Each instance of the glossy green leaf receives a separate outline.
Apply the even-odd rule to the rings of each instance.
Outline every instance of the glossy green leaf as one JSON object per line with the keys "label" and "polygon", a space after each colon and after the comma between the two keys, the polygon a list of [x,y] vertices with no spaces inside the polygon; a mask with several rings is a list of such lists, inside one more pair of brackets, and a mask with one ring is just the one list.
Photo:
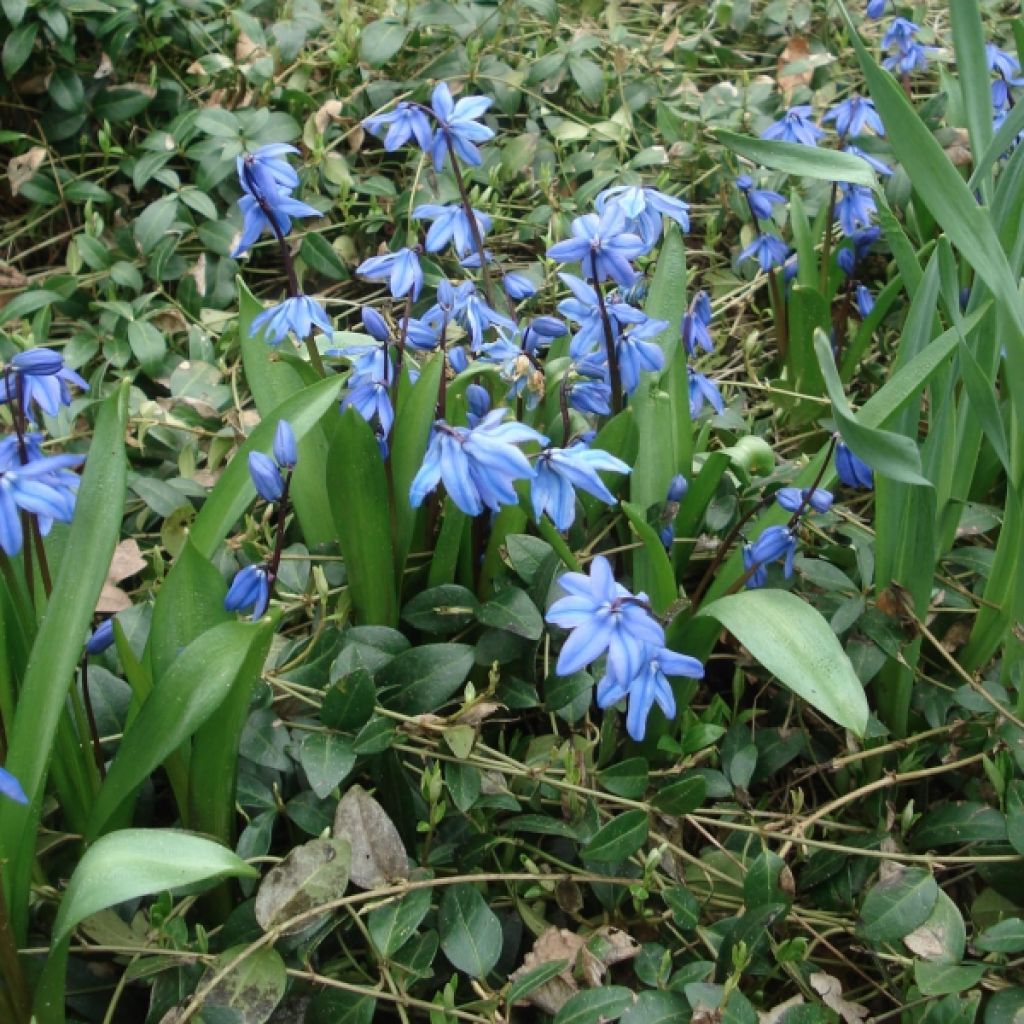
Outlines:
{"label": "glossy green leaf", "polygon": [[386,706],[407,715],[437,712],[464,683],[474,665],[474,649],[469,645],[448,643],[422,645],[398,655],[378,673],[377,680],[381,693],[380,700]]}
{"label": "glossy green leaf", "polygon": [[[349,842],[340,838],[317,838],[293,848],[284,859],[274,866],[261,881],[253,909],[256,920],[265,931],[282,926],[292,918],[308,912],[340,896],[345,890],[349,882],[352,851]],[[284,929],[283,934],[299,932],[310,926],[311,918]]]}
{"label": "glossy green leaf", "polygon": [[[650,596],[655,613],[661,614],[678,598],[678,590],[671,561],[658,533],[647,521],[639,506],[630,502],[623,502],[622,507],[632,530],[640,540],[646,557],[647,575],[646,593]],[[637,589],[642,589],[638,580]]]}
{"label": "glossy green leaf", "polygon": [[313,792],[321,799],[326,798],[338,784],[348,776],[355,764],[356,757],[351,740],[331,733],[314,732],[308,734],[302,742],[299,759]]}
{"label": "glossy green leaf", "polygon": [[476,978],[484,978],[497,962],[502,946],[502,931],[499,919],[487,905],[478,889],[472,885],[463,883],[446,888],[439,908],[438,919],[441,947],[446,957],[457,970]]}
{"label": "glossy green leaf", "polygon": [[651,799],[652,806],[666,814],[680,816],[691,813],[701,806],[705,799],[707,786],[705,778],[700,775],[693,774],[664,786],[660,786]]}
{"label": "glossy green leaf", "polygon": [[979,935],[975,936],[973,943],[978,949],[985,952],[1006,953],[1018,953],[1024,951],[1024,920],[1018,917],[1012,917],[1003,920],[987,928]]}
{"label": "glossy green leaf", "polygon": [[633,994],[628,988],[621,986],[604,986],[596,989],[585,989],[576,993],[566,1002],[555,1016],[553,1024],[600,1024],[618,1019],[624,1011],[633,1001]]}
{"label": "glossy green leaf", "polygon": [[5,869],[9,907],[15,935],[24,937],[30,874],[34,859],[36,834],[45,789],[46,775],[59,720],[120,531],[126,482],[124,439],[127,416],[127,384],[118,388],[101,406],[78,494],[74,518],[67,536],[67,549],[76,555],[62,560],[44,618],[39,627],[19,695],[13,727],[8,731],[9,747],[5,767],[20,780],[31,801],[27,807],[6,799],[0,806],[0,848],[10,862]]}
{"label": "glossy green leaf", "polygon": [[759,139],[738,135],[722,129],[716,129],[713,134],[719,141],[738,155],[756,164],[789,174],[831,181],[854,183],[875,189],[878,185],[875,176],[867,162],[853,155],[830,149],[809,147],[795,143]]}
{"label": "glossy green leaf", "polygon": [[431,888],[422,888],[413,891],[381,908],[371,911],[367,916],[367,927],[375,947],[382,956],[389,957],[396,953],[415,932],[430,910],[433,894]]}
{"label": "glossy green leaf", "polygon": [[848,658],[828,623],[817,610],[794,594],[780,589],[749,590],[722,598],[702,608],[700,614],[714,619],[731,632],[750,653],[782,683],[809,703],[820,713],[858,735],[863,735],[867,725],[868,707],[863,688]]}
{"label": "glossy green leaf", "polygon": [[622,862],[643,847],[648,837],[648,815],[644,810],[634,809],[617,815],[601,827],[582,851],[584,857],[588,860],[599,862]]}
{"label": "glossy green leaf", "polygon": [[689,1006],[681,993],[668,991],[645,990],[639,993],[633,1005],[627,1008],[620,1018],[622,1024],[673,1024],[692,1016]]}
{"label": "glossy green leaf", "polygon": [[958,965],[935,963],[920,960],[914,963],[914,979],[924,996],[942,996],[961,992],[976,985],[984,975],[986,968],[985,964],[970,964]]}
{"label": "glossy green leaf", "polygon": [[539,639],[543,631],[543,620],[539,611],[524,591],[513,586],[502,591],[485,604],[481,606],[477,612],[477,619],[485,625],[531,640]]}
{"label": "glossy green leaf", "polygon": [[264,642],[272,630],[272,624],[267,620],[260,623],[229,622],[216,626],[193,641],[179,656],[157,683],[123,738],[90,815],[88,834],[95,837],[122,803],[129,799],[146,778],[208,719],[227,696],[251,648]]}
{"label": "glossy green leaf", "polygon": [[992,107],[991,78],[986,55],[986,37],[978,4],[953,2],[949,9],[957,71],[963,99],[970,144],[975,164],[987,150],[992,138]]}
{"label": "glossy green leaf", "polygon": [[[249,954],[210,990],[203,1003],[206,1013],[210,1016],[219,1009],[226,1011],[237,1024],[264,1024],[271,1019],[287,988],[288,978],[285,964],[280,954],[272,948],[264,948]],[[233,963],[246,946],[236,945],[225,950],[208,966],[207,977],[215,975],[222,969]]]}
{"label": "glossy green leaf", "polygon": [[926,868],[911,867],[896,872],[874,886],[867,892],[861,911],[861,931],[868,940],[878,943],[891,942],[904,937],[924,923],[932,912],[938,897],[938,884]]}

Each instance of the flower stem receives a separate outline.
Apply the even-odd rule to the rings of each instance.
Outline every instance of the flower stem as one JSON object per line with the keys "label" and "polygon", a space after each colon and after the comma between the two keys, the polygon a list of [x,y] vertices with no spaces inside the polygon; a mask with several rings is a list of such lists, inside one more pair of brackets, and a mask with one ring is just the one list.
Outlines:
{"label": "flower stem", "polygon": [[275,544],[270,563],[268,565],[268,581],[271,588],[275,584],[284,548],[285,524],[289,508],[289,493],[292,474],[292,470],[288,470],[284,477],[284,485],[281,497],[277,502],[275,526]]}
{"label": "flower stem", "polygon": [[614,332],[601,285],[598,279],[596,253],[591,252],[591,269],[594,287],[598,300],[599,309],[602,321],[609,369],[613,416],[622,410],[623,403],[620,372],[617,353],[615,345]]}
{"label": "flower stem", "polygon": [[697,608],[714,578],[716,572],[730,552],[733,546],[747,524],[766,504],[763,496],[739,519],[719,546],[711,562],[695,590],[691,599],[692,607]]}
{"label": "flower stem", "polygon": [[104,758],[96,719],[91,699],[88,674],[88,653],[85,653],[82,664],[82,688],[83,700],[91,738],[94,759],[101,779],[105,778],[105,769]]}
{"label": "flower stem", "polygon": [[820,290],[822,297],[826,298],[829,276],[829,261],[831,253],[833,226],[835,214],[835,209],[838,197],[838,183],[833,181],[831,185],[822,248],[820,279]]}
{"label": "flower stem", "polygon": [[772,268],[768,273],[768,282],[774,313],[777,341],[780,355],[784,361],[788,351],[788,326],[786,316],[787,311],[779,284],[776,268]]}

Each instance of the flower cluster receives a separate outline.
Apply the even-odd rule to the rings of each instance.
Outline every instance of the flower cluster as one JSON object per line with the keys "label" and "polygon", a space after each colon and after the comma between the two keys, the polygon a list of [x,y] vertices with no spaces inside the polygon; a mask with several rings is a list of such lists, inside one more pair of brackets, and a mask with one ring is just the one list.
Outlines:
{"label": "flower cluster", "polygon": [[46,455],[43,450],[44,435],[28,431],[29,422],[41,412],[52,416],[71,402],[70,384],[86,389],[88,385],[77,373],[65,367],[60,353],[44,347],[18,353],[0,373],[0,402],[11,405],[15,433],[0,440],[0,547],[7,556],[17,555],[26,543],[25,526],[42,538],[49,533],[54,522],[70,522],[73,516],[80,478],[73,470],[84,461],[84,455]]}
{"label": "flower cluster", "polygon": [[895,17],[882,38],[882,47],[889,52],[882,62],[887,69],[906,75],[915,70],[923,70],[927,68],[929,57],[936,52],[935,48],[922,45],[916,37],[920,30],[918,25],[902,17]]}
{"label": "flower cluster", "polygon": [[605,556],[593,558],[589,575],[570,571],[559,578],[559,585],[567,595],[555,601],[547,611],[546,621],[571,631],[555,664],[558,675],[571,675],[604,658],[604,672],[597,685],[596,698],[599,707],[607,708],[625,699],[628,703],[626,721],[627,732],[636,742],[644,739],[649,713],[656,702],[668,719],[675,717],[676,703],[668,676],[702,678],[704,668],[697,659],[666,649],[663,627],[653,618],[646,594],[633,594],[615,580],[611,566]]}

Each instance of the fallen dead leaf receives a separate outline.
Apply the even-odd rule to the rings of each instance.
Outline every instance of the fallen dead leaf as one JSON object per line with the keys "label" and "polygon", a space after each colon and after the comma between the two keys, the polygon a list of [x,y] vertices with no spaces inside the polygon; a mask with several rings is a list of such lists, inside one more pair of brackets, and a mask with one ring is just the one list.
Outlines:
{"label": "fallen dead leaf", "polygon": [[804,1005],[804,1000],[802,996],[798,994],[779,1004],[775,1007],[767,1011],[758,1012],[758,1018],[759,1024],[777,1024],[782,1018],[788,1010],[796,1006]]}
{"label": "fallen dead leaf", "polygon": [[236,42],[235,49],[235,62],[240,65],[259,55],[264,50],[244,32],[241,32]]}
{"label": "fallen dead leaf", "polygon": [[809,63],[810,49],[807,41],[804,37],[798,35],[791,37],[779,57],[777,75],[777,84],[787,106],[795,90],[801,86],[809,85],[813,76],[813,66]]}
{"label": "fallen dead leaf", "polygon": [[26,276],[16,269],[6,264],[0,263],[0,290],[19,290],[27,286],[29,280]]}
{"label": "fallen dead leaf", "polygon": [[331,122],[339,120],[341,111],[343,106],[340,100],[335,99],[326,101],[314,114],[314,123],[317,130],[320,134],[324,133]]}
{"label": "fallen dead leaf", "polygon": [[34,146],[22,155],[14,157],[9,161],[7,171],[12,196],[17,196],[24,185],[30,181],[46,157],[46,148],[39,146]]}
{"label": "fallen dead leaf", "polygon": [[118,583],[142,571],[148,564],[134,539],[127,539],[117,544],[95,611],[102,613],[115,613],[131,607],[132,602],[126,593],[117,586]]}
{"label": "fallen dead leaf", "polygon": [[457,719],[459,723],[474,726],[478,725],[497,711],[505,708],[505,705],[491,701],[479,701],[458,715]]}
{"label": "fallen dead leaf", "polygon": [[396,827],[382,806],[358,784],[348,790],[338,806],[334,822],[334,837],[348,841],[351,847],[350,879],[353,885],[366,890],[409,877],[408,855]]}
{"label": "fallen dead leaf", "polygon": [[93,75],[94,79],[104,79],[110,77],[113,73],[114,69],[112,60],[106,53],[102,53],[99,63],[96,70]]}
{"label": "fallen dead leaf", "polygon": [[868,1014],[868,1009],[860,1005],[851,1003],[842,997],[842,986],[838,979],[824,972],[810,974],[809,981],[814,990],[820,995],[824,1004],[838,1014],[845,1024],[859,1024]]}

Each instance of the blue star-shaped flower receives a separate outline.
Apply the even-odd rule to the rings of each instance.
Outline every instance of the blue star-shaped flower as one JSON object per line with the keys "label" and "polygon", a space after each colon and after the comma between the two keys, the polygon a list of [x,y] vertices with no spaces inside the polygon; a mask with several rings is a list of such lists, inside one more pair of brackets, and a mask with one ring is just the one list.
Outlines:
{"label": "blue star-shaped flower", "polygon": [[493,101],[486,97],[464,97],[454,102],[447,83],[441,82],[436,86],[432,96],[431,105],[437,125],[430,149],[435,171],[440,172],[447,156],[449,143],[457,156],[468,165],[477,166],[483,162],[476,144],[488,141],[494,136],[494,131],[477,121],[489,108]]}
{"label": "blue star-shaped flower", "polygon": [[531,496],[534,512],[538,522],[546,512],[560,532],[569,530],[575,518],[576,502],[575,487],[609,504],[614,504],[615,498],[598,475],[598,471],[629,474],[631,468],[621,460],[600,449],[592,449],[582,442],[578,442],[567,448],[549,448],[544,450],[537,459],[534,478],[531,484]]}
{"label": "blue star-shaped flower", "polygon": [[600,282],[611,278],[624,288],[628,288],[635,282],[637,275],[629,261],[644,253],[644,243],[638,236],[627,231],[625,215],[618,204],[609,204],[602,215],[588,214],[574,219],[571,229],[573,237],[555,244],[547,252],[548,257],[560,262],[579,262],[585,275]]}
{"label": "blue star-shaped flower", "polygon": [[298,340],[302,341],[309,337],[314,326],[330,337],[333,332],[333,327],[324,309],[311,297],[299,294],[268,308],[255,317],[250,328],[250,336],[255,337],[263,330],[265,342],[276,347],[292,332]]}

